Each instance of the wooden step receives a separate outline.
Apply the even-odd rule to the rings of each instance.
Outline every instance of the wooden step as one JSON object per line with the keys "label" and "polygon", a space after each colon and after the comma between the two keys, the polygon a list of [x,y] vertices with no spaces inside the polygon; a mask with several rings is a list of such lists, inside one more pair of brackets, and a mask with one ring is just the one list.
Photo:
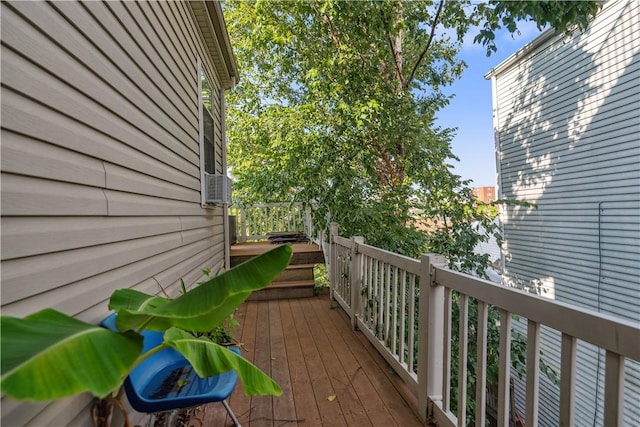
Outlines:
{"label": "wooden step", "polygon": [[248,299],[254,301],[292,298],[299,298],[314,297],[315,280],[302,280],[300,281],[272,282],[269,286],[261,290],[253,292]]}
{"label": "wooden step", "polygon": [[314,268],[316,264],[296,264],[294,265],[289,265],[275,280],[275,282],[297,281],[308,280],[314,280]]}
{"label": "wooden step", "polygon": [[[268,242],[255,242],[253,243],[244,243],[232,245],[230,251],[230,258],[232,267],[250,259],[275,247],[277,245],[273,245]],[[304,243],[292,244],[293,254],[289,265],[304,264],[320,264],[325,262],[322,250],[318,245]]]}
{"label": "wooden step", "polygon": [[[304,264],[321,264],[325,263],[324,256],[321,250],[316,252],[294,252],[289,265]],[[235,255],[230,258],[232,267],[250,259],[257,255]]]}

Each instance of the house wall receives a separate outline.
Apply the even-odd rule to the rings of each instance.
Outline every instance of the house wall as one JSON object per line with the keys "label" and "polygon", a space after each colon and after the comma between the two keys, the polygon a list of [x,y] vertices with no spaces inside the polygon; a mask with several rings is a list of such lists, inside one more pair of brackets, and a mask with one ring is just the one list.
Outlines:
{"label": "house wall", "polygon": [[[502,213],[505,243],[503,249],[505,273],[512,285],[535,284],[542,295],[620,317],[640,323],[640,87],[640,3],[632,0],[610,1],[586,32],[570,38],[547,34],[493,70],[496,144],[498,158],[500,197],[533,203],[538,207],[508,207]],[[604,376],[604,356],[583,342],[579,348],[576,405],[577,425],[601,425],[602,419],[602,395]],[[640,424],[640,368],[629,363],[627,371],[625,421],[630,425]],[[543,381],[541,425],[557,425],[558,389],[549,382]],[[544,330],[543,357],[559,371],[560,337],[555,333]],[[516,388],[522,414],[523,382],[518,380]],[[520,322],[521,332],[526,332],[526,323]]]}
{"label": "house wall", "polygon": [[[201,58],[219,102],[215,103],[217,172],[224,173],[222,95],[220,70],[222,59],[212,57],[211,40],[205,41],[197,20],[208,19],[204,7],[180,2],[1,2],[1,65],[2,69],[1,116],[1,258],[2,314],[21,317],[48,306],[95,324],[106,316],[108,298],[116,288],[131,287],[144,292],[176,295],[181,277],[189,286],[200,280],[205,266],[217,270],[225,259],[223,207],[201,207],[200,179],[197,57]],[[2,425],[89,425],[90,395],[49,403],[25,404],[2,399]]]}

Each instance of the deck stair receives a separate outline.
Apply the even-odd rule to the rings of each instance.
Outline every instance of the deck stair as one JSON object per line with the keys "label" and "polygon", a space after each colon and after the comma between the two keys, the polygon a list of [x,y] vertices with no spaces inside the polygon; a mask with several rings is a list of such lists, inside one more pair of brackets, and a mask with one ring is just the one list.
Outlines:
{"label": "deck stair", "polygon": [[[255,292],[250,296],[248,300],[263,300],[310,297],[314,296],[315,283],[314,278],[314,266],[325,262],[322,250],[319,246],[312,243],[292,243],[293,253],[289,266],[266,288]],[[232,267],[269,250],[275,247],[274,243],[268,242],[251,242],[232,245],[230,254]]]}

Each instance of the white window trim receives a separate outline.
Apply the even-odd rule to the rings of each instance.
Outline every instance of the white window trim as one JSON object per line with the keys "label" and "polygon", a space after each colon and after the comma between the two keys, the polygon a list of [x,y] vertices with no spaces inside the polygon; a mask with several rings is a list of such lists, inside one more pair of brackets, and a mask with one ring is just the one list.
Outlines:
{"label": "white window trim", "polygon": [[198,109],[198,121],[199,125],[198,130],[200,157],[199,156],[200,164],[201,204],[204,208],[206,206],[205,191],[205,177],[204,154],[204,126],[203,113],[202,90],[202,78],[201,80],[202,66],[201,59],[197,55],[197,68],[196,72],[198,103],[197,101]]}

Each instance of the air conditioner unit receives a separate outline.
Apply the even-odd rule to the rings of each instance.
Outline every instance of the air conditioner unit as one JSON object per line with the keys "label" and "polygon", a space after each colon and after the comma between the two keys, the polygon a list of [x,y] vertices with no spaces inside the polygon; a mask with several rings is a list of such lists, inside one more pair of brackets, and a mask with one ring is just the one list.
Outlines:
{"label": "air conditioner unit", "polygon": [[231,202],[232,183],[229,177],[225,175],[215,174],[209,174],[205,173],[205,187],[206,195],[205,199],[206,203],[211,203],[230,204]]}

